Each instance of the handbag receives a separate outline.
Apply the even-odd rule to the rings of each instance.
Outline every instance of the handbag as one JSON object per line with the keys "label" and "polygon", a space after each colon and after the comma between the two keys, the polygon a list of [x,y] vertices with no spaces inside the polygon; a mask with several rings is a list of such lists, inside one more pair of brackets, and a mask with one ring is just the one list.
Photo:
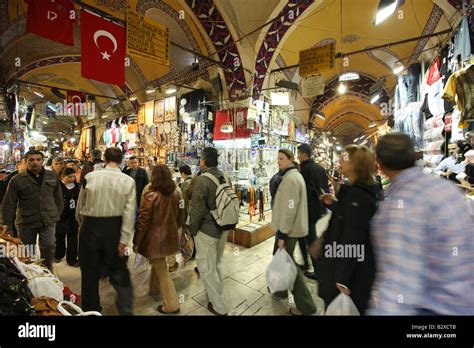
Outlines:
{"label": "handbag", "polygon": [[191,259],[193,254],[194,248],[194,242],[190,233],[189,229],[186,225],[182,231],[180,241],[180,251],[185,261],[187,261]]}

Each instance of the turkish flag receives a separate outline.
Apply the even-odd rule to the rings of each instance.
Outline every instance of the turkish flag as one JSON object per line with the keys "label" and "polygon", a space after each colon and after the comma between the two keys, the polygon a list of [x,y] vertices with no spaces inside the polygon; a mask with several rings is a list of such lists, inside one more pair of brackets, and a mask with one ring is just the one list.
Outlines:
{"label": "turkish flag", "polygon": [[[81,104],[86,102],[86,93],[75,91],[69,91],[68,89],[67,94],[67,113],[74,116],[81,116]],[[72,106],[68,103],[72,103],[73,105]]]}
{"label": "turkish flag", "polygon": [[126,42],[126,31],[124,27],[102,18],[88,11],[81,10],[81,76],[87,78],[111,84],[122,86],[125,82],[125,64]]}
{"label": "turkish flag", "polygon": [[26,30],[29,32],[69,46],[74,46],[73,26],[75,22],[75,10],[73,2],[70,0],[25,0],[28,4],[27,19],[27,23]]}

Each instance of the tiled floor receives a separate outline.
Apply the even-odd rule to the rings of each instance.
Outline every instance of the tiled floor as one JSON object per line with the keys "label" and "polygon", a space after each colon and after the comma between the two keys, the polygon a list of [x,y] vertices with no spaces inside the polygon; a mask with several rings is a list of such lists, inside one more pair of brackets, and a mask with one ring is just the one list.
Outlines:
{"label": "tiled floor", "polygon": [[[265,270],[271,260],[274,240],[270,238],[264,242],[249,249],[228,242],[223,258],[224,292],[230,315],[288,315],[289,306],[295,306],[286,300],[282,301],[276,300],[268,293],[265,277]],[[186,265],[181,267],[171,275],[181,302],[181,310],[180,315],[212,315],[207,309],[207,297],[198,276],[193,270],[195,266],[195,261],[191,261]],[[148,295],[149,266],[142,266],[135,270],[133,264],[134,256],[132,255],[129,262],[135,294],[134,313],[138,315],[159,315],[155,308],[163,302],[160,297],[154,298]],[[55,272],[60,278],[72,291],[80,294],[80,269],[69,267],[64,261],[56,265]],[[101,281],[100,288],[101,299],[104,315],[117,315],[115,304],[116,292],[107,281]],[[321,315],[323,311],[323,300],[317,296],[317,282],[306,278],[306,283],[312,295],[318,309],[317,314]],[[298,248],[296,248],[296,261],[302,264],[302,258]],[[324,224],[324,220],[320,220],[319,224]]]}

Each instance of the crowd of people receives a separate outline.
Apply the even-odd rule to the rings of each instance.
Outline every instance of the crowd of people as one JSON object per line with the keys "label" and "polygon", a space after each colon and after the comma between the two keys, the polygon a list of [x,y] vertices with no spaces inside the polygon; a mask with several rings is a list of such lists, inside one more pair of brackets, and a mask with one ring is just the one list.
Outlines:
{"label": "crowd of people", "polygon": [[[337,170],[327,171],[313,160],[311,146],[303,144],[297,148],[297,163],[292,152],[284,149],[278,151],[278,171],[269,182],[272,201],[272,226],[275,231],[274,253],[283,248],[293,258],[297,244],[305,261],[298,269],[292,292],[296,308],[289,311],[295,315],[312,315],[318,311],[304,277],[317,281],[319,294],[327,307],[339,294],[350,296],[360,314],[387,315],[431,315],[474,314],[474,298],[469,291],[474,285],[474,254],[473,217],[469,214],[461,190],[449,182],[424,173],[415,165],[416,157],[412,140],[403,134],[392,133],[379,139],[374,152],[362,145],[348,145],[340,157]],[[53,158],[48,171],[42,152],[30,150],[18,164],[18,173],[9,177],[2,202],[2,218],[4,230],[18,235],[24,244],[35,244],[38,237],[41,256],[50,270],[65,257],[68,264],[81,270],[82,306],[85,311],[101,311],[98,280],[107,276],[118,294],[116,304],[121,315],[133,315],[133,287],[126,260],[132,250],[149,260],[151,266],[149,292],[152,297],[161,294],[164,302],[156,310],[164,315],[180,313],[180,303],[170,273],[177,269],[181,234],[188,231],[194,239],[196,268],[208,298],[208,310],[215,315],[226,315],[230,312],[223,291],[222,261],[229,228],[216,222],[216,193],[222,185],[231,184],[227,175],[218,168],[218,150],[210,147],[203,150],[199,162],[200,173],[193,176],[189,165],[179,168],[183,182],[177,186],[168,167],[151,158],[146,169],[139,167],[137,158],[131,157],[125,169],[122,150],[109,147],[103,155],[98,149],[91,152],[91,160],[80,169],[77,162]],[[330,211],[331,217],[326,231],[316,231],[317,222]],[[387,191],[382,188],[381,173],[391,182]],[[287,299],[288,291],[271,294],[277,299]]]}

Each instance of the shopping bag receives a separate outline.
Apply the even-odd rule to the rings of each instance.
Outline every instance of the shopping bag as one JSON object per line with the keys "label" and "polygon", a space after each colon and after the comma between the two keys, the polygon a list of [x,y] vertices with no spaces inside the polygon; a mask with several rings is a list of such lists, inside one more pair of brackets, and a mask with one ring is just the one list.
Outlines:
{"label": "shopping bag", "polygon": [[83,312],[83,311],[80,307],[73,303],[68,301],[62,301],[57,304],[57,310],[64,316],[101,316],[103,315],[99,312],[95,311],[91,311]]}
{"label": "shopping bag", "polygon": [[274,255],[272,260],[268,266],[266,272],[266,281],[271,293],[289,290],[293,290],[293,286],[296,279],[297,273],[297,269],[295,264],[293,260],[290,256],[285,249],[278,249]]}
{"label": "shopping bag", "polygon": [[26,264],[17,260],[15,263],[20,272],[27,278],[28,285],[34,297],[41,297],[43,296],[52,298],[59,302],[63,300],[63,291],[64,287],[62,282],[58,278],[57,276],[52,273],[45,267],[33,264]]}
{"label": "shopping bag", "polygon": [[184,260],[187,261],[191,259],[193,254],[194,248],[194,243],[189,230],[187,227],[184,227],[181,234],[180,243],[180,251],[182,255]]}
{"label": "shopping bag", "polygon": [[140,267],[149,263],[147,259],[142,255],[138,253],[135,256],[134,264],[134,268],[136,269]]}
{"label": "shopping bag", "polygon": [[360,314],[357,308],[350,297],[342,293],[340,293],[329,305],[326,311],[325,315],[330,316],[336,316],[340,315],[347,316],[359,316]]}

